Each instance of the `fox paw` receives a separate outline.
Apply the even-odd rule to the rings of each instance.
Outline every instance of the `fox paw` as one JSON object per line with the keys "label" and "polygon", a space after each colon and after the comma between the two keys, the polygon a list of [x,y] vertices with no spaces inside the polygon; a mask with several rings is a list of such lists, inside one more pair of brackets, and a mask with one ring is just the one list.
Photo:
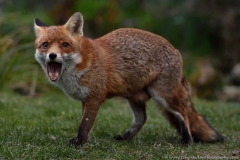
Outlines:
{"label": "fox paw", "polygon": [[119,141],[124,141],[125,139],[124,140],[123,136],[119,135],[117,135],[113,137],[114,140]]}
{"label": "fox paw", "polygon": [[69,146],[80,146],[85,142],[81,141],[83,140],[77,137],[73,138],[69,141]]}

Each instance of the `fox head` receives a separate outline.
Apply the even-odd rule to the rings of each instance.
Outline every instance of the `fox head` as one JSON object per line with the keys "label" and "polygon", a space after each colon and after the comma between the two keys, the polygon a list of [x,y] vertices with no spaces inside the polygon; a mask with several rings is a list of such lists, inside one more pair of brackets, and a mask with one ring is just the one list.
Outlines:
{"label": "fox head", "polygon": [[75,67],[82,62],[82,57],[80,53],[80,46],[81,40],[83,36],[83,18],[81,12],[77,12],[72,15],[68,21],[64,25],[60,26],[47,26],[37,18],[34,21],[34,29],[36,37],[35,44],[36,51],[35,56],[36,60],[40,63],[43,69],[47,75],[50,81],[55,82],[59,80],[63,72],[68,71],[66,70],[71,70]]}

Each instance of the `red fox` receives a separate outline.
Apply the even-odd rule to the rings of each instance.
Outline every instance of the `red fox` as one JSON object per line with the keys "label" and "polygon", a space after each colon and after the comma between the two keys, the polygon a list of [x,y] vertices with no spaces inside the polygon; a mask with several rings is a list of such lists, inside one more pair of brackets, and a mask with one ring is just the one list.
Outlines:
{"label": "red fox", "polygon": [[34,28],[36,36],[35,45],[36,49],[35,58],[39,62],[51,83],[64,91],[66,95],[82,102],[83,108],[82,117],[77,136],[70,140],[70,145],[83,145],[87,140],[90,132],[93,127],[100,105],[107,99],[117,96],[127,99],[133,114],[134,118],[133,124],[122,136],[118,135],[113,138],[117,140],[130,140],[137,134],[144,124],[147,118],[146,111],[146,102],[151,98],[157,103],[165,116],[181,135],[183,144],[188,145],[194,141],[214,142],[223,141],[224,137],[217,133],[202,116],[197,113],[193,106],[189,92],[189,87],[182,70],[182,59],[179,51],[172,46],[169,42],[160,36],[146,31],[130,28],[124,28],[115,30],[100,38],[94,40],[84,37],[83,30],[83,15],[79,12],[75,12],[63,26],[48,26],[36,18],[34,22]]}

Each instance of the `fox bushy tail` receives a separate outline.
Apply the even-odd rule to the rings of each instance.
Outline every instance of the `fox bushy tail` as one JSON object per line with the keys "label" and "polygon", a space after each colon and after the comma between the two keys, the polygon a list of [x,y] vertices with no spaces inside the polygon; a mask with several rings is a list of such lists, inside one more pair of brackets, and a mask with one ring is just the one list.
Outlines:
{"label": "fox bushy tail", "polygon": [[190,130],[194,141],[213,142],[217,142],[225,140],[224,139],[224,137],[215,131],[215,129],[208,123],[206,119],[199,114],[197,112],[194,108],[191,98],[189,85],[187,81],[184,76],[183,74],[182,76],[182,80],[181,82],[183,87],[181,87],[182,91],[181,97],[182,103],[184,106],[186,110],[189,121],[190,126]]}
{"label": "fox bushy tail", "polygon": [[[208,123],[206,119],[199,114],[195,109],[192,102],[188,83],[184,76],[185,75],[182,75],[181,82],[179,85],[177,92],[179,94],[177,94],[179,98],[178,105],[183,107],[186,118],[185,118],[189,120],[184,123],[188,122],[189,126],[189,133],[192,137],[195,142],[219,142],[224,141],[225,137],[224,137],[216,132],[214,128]],[[183,130],[181,122],[179,120],[174,114],[163,108],[161,109],[165,117],[169,120],[170,124],[176,128],[179,133],[180,134],[184,137],[185,137],[189,136],[187,134],[183,133]]]}

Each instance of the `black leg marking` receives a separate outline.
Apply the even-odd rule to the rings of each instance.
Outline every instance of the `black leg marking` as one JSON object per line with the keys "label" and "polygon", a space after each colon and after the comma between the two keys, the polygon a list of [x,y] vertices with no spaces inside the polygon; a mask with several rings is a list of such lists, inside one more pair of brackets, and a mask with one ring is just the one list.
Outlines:
{"label": "black leg marking", "polygon": [[187,127],[185,123],[186,122],[180,121],[180,125],[182,138],[181,142],[182,144],[187,146],[192,144],[192,139],[191,135],[190,135]]}

